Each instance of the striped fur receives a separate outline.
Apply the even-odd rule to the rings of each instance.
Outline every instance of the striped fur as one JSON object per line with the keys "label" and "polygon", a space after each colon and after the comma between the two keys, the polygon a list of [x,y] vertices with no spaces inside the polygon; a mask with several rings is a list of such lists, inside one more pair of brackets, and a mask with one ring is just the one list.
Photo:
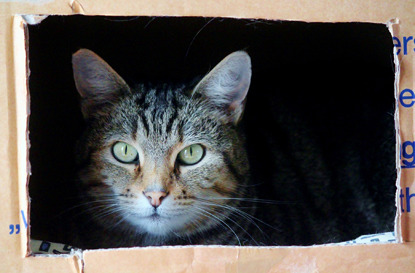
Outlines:
{"label": "striped fur", "polygon": [[[187,86],[174,87],[166,85],[152,87],[143,85],[131,88],[105,63],[91,51],[81,50],[75,54],[73,59],[75,80],[82,99],[82,107],[87,125],[83,137],[79,143],[79,176],[84,216],[88,224],[78,228],[79,237],[78,246],[88,248],[172,244],[251,244],[255,241],[248,232],[253,222],[249,215],[254,215],[255,206],[241,209],[239,198],[255,198],[255,192],[245,192],[249,178],[249,166],[244,146],[244,139],[238,126],[250,80],[250,62],[247,53],[239,52],[229,56],[215,69],[195,88]],[[139,154],[139,164],[124,164],[117,161],[111,153],[112,146],[119,140],[134,146]],[[176,159],[179,151],[192,144],[202,144],[205,148],[205,156],[197,165],[181,166]],[[158,208],[153,208],[143,194],[147,189],[164,191],[168,194]],[[214,88],[217,83],[221,84],[222,92],[229,92],[220,96]],[[219,77],[226,72],[231,85]],[[242,77],[231,78],[235,70]],[[232,60],[241,68],[228,63]]]}

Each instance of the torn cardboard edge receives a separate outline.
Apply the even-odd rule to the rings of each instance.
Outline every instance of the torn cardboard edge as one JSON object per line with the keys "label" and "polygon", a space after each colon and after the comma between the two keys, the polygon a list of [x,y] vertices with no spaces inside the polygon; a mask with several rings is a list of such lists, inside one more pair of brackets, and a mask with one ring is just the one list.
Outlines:
{"label": "torn cardboard edge", "polygon": [[[346,247],[355,247],[362,246],[362,244],[326,244],[328,245],[305,246],[295,246],[255,247],[253,246],[243,247],[212,245],[204,245],[172,246],[148,247],[117,248],[106,249],[88,250],[72,249],[69,254],[60,254],[56,255],[46,254],[37,254],[32,256],[31,258],[54,258],[58,257],[65,258],[73,258],[76,266],[79,272],[84,272],[86,263],[87,256],[90,254],[97,255],[102,255],[117,253],[121,255],[124,253],[133,251],[133,255],[140,254],[138,253],[145,254],[152,253],[152,251],[166,251],[173,250],[175,254],[177,251],[183,251],[187,253],[193,253],[193,261],[197,260],[197,253],[208,253],[212,251],[216,252],[219,251],[224,252],[228,254],[225,260],[229,258],[229,253],[236,253],[236,255],[232,255],[232,260],[229,261],[234,263],[240,261],[240,253],[246,251],[255,251],[259,250],[266,251],[278,250],[287,251],[293,250],[298,251],[310,251],[318,249],[327,249],[331,247],[337,247],[342,246]],[[363,243],[363,245],[370,246],[375,245],[379,246],[392,245],[391,243],[381,242],[370,244],[371,245]],[[51,248],[56,248],[60,249],[61,247],[52,244]],[[39,241],[35,244],[39,245],[42,241]],[[371,237],[369,236],[360,236],[363,237]],[[378,235],[372,235],[376,237]]]}
{"label": "torn cardboard edge", "polygon": [[[26,29],[26,23],[21,16],[15,16],[13,22],[13,47],[14,69],[16,104],[17,128],[17,139],[18,176],[19,200],[19,208],[28,215],[29,209],[29,201],[28,184],[30,176],[30,164],[28,154],[28,150],[30,145],[28,135],[28,125],[30,112],[30,108],[28,86],[28,62],[26,48],[26,37],[25,33]],[[21,249],[23,256],[28,256],[29,247],[28,240],[30,237],[30,232],[28,227],[30,226],[30,219],[28,216],[26,222],[21,218],[20,223],[21,227],[26,226],[27,233],[21,232]],[[27,100],[18,99],[23,97]]]}
{"label": "torn cardboard edge", "polygon": [[[393,232],[387,232],[383,233],[367,235],[363,235],[353,240],[339,243],[333,243],[308,246],[244,246],[244,248],[257,249],[291,248],[305,248],[323,246],[341,246],[364,245],[386,244],[393,243],[397,243],[395,233]],[[30,242],[30,247],[32,251],[32,256],[45,257],[54,257],[58,256],[67,257],[75,255],[80,255],[85,251],[96,251],[94,250],[81,250],[65,244],[51,242],[31,239]],[[132,247],[128,248],[124,247],[118,248],[98,249],[98,251],[113,251],[118,249],[122,249],[126,250],[131,249],[166,249],[175,248],[178,246],[171,246],[167,245],[165,246],[143,247]],[[214,245],[187,245],[185,246],[180,246],[180,248],[198,247],[203,248],[229,248],[240,247],[238,246]]]}
{"label": "torn cardboard edge", "polygon": [[[397,176],[396,181],[396,185],[395,202],[396,206],[395,227],[394,234],[400,244],[404,241],[402,235],[401,224],[402,218],[399,199],[399,195],[401,188],[401,173],[400,150],[401,145],[400,126],[400,120],[398,100],[399,95],[400,75],[400,64],[397,52],[397,48],[393,46],[393,57],[395,69],[394,95],[395,99],[395,109],[394,118],[395,122],[396,152],[396,170]],[[395,33],[399,28],[399,19],[397,18],[391,20],[386,24],[390,33],[393,38]]]}
{"label": "torn cardboard edge", "polygon": [[[30,144],[28,136],[28,119],[30,115],[30,100],[28,86],[29,69],[27,55],[27,36],[25,32],[27,24],[38,24],[50,15],[15,15],[13,23],[13,52],[14,62],[15,84],[16,91],[18,135],[18,161],[19,193],[19,201],[20,207],[28,216],[30,205],[30,198],[28,194],[28,183],[30,176],[30,164],[28,155]],[[399,155],[401,139],[399,134],[400,130],[400,125],[398,101],[400,77],[400,66],[396,49],[394,46],[395,82],[395,94],[396,106],[395,115],[396,157],[396,167],[397,173],[396,188],[396,203],[397,211],[395,219],[395,230],[394,235],[397,243],[404,242],[401,231],[401,215],[399,199],[399,192],[401,188],[401,169]],[[242,247],[236,246],[192,246],[194,245],[184,246],[141,247],[89,250],[73,250],[70,254],[46,255],[46,257],[74,257],[78,262],[79,269],[84,267],[84,253],[103,251],[111,251],[139,249],[150,249],[191,248],[195,247],[200,248],[235,248],[270,249],[293,248],[310,248],[334,246],[351,246],[360,244],[347,244],[347,241],[342,243],[337,243],[306,246],[267,246],[263,247],[247,246]],[[29,241],[30,235],[30,228],[27,228],[27,232],[21,238],[22,255],[25,257],[32,255]],[[393,37],[394,31],[399,25],[399,19],[394,19],[384,23]],[[27,216],[27,223],[21,219],[21,226],[30,227],[30,218]],[[390,242],[383,242],[372,244],[390,244]],[[27,100],[19,100],[22,96],[26,96]],[[45,254],[38,254],[34,257],[41,256],[45,256]]]}
{"label": "torn cardboard edge", "polygon": [[32,25],[36,25],[40,23],[50,15],[22,15],[23,20],[27,23],[26,24]]}

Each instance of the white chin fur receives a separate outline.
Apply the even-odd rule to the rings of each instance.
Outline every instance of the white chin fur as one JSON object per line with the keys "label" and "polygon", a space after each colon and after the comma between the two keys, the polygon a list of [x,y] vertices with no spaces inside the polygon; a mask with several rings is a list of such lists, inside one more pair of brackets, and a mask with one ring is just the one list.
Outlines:
{"label": "white chin fur", "polygon": [[149,219],[143,220],[140,226],[149,234],[158,236],[167,237],[171,231],[169,227],[169,220],[167,219],[159,218],[157,219]]}
{"label": "white chin fur", "polygon": [[165,217],[160,217],[156,218],[150,217],[137,217],[132,216],[128,220],[134,225],[144,232],[154,236],[163,237],[169,237],[173,235],[173,233],[177,234],[181,234],[184,230],[188,219],[184,219],[185,217],[178,216],[169,218]]}
{"label": "white chin fur", "polygon": [[[165,238],[176,235],[187,234],[186,226],[196,216],[192,213],[188,211],[182,214],[178,214],[174,208],[174,204],[170,198],[166,198],[161,206],[157,210],[159,217],[151,217],[155,213],[154,208],[150,205],[146,199],[142,198],[137,200],[133,210],[136,213],[132,213],[125,219],[133,225],[137,227],[140,232],[159,237],[165,237]],[[129,208],[129,209],[131,213],[131,208]]]}

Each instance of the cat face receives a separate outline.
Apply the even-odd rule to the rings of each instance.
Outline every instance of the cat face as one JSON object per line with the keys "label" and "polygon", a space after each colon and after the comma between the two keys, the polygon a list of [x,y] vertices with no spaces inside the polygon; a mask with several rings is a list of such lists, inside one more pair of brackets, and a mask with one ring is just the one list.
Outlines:
{"label": "cat face", "polygon": [[186,87],[172,88],[167,85],[149,88],[142,85],[132,90],[117,73],[97,55],[89,50],[82,49],[73,55],[73,65],[75,82],[82,99],[82,111],[87,124],[84,136],[79,145],[79,175],[93,219],[104,226],[128,229],[138,233],[156,237],[187,236],[220,226],[238,203],[237,198],[244,195],[244,185],[247,181],[249,169],[241,135],[237,127],[242,113],[251,75],[250,58],[245,52],[236,52],[228,56],[220,63],[191,90]]}

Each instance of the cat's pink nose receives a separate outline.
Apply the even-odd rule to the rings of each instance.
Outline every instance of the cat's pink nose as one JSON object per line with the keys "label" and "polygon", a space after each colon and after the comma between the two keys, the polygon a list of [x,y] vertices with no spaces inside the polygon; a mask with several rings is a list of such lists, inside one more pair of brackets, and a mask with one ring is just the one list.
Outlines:
{"label": "cat's pink nose", "polygon": [[150,191],[146,192],[143,192],[143,193],[147,198],[152,206],[156,208],[161,205],[161,203],[163,200],[168,194],[168,193],[161,191]]}

